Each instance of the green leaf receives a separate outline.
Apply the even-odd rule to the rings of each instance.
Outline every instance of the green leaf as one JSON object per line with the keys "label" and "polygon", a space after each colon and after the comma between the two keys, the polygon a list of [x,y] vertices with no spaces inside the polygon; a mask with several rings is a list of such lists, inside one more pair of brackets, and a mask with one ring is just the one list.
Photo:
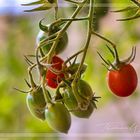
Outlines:
{"label": "green leaf", "polygon": [[46,3],[47,2],[43,0],[39,0],[39,1],[32,2],[27,4],[20,4],[23,6],[30,6],[40,4]]}
{"label": "green leaf", "polygon": [[42,24],[42,21],[45,19],[41,19],[43,20],[40,20],[39,25],[39,27],[42,31],[47,32],[48,32],[48,27]]}
{"label": "green leaf", "polygon": [[52,8],[52,4],[48,3],[46,4],[45,4],[39,7],[29,10],[24,10],[24,12],[33,12],[37,11],[50,10],[48,9]]}
{"label": "green leaf", "polygon": [[138,10],[135,15],[127,18],[121,19],[116,20],[118,21],[124,21],[131,20],[135,19],[140,18],[140,10]]}
{"label": "green leaf", "polygon": [[135,10],[139,8],[135,6],[129,6],[125,8],[119,10],[113,11],[111,12],[123,12],[133,10]]}
{"label": "green leaf", "polygon": [[22,4],[22,6],[30,6],[34,5],[43,4],[41,6],[28,10],[24,10],[24,12],[29,12],[42,11],[50,9],[54,7],[57,7],[57,3],[56,0],[53,0],[53,2],[48,1],[44,0],[40,0],[26,4]]}

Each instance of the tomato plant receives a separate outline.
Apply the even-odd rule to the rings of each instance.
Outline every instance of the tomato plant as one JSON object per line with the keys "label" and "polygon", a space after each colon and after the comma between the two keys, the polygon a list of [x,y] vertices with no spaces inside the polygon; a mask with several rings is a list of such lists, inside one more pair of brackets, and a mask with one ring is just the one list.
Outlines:
{"label": "tomato plant", "polygon": [[[29,61],[31,60],[25,57],[29,65],[28,72],[29,78],[31,85],[26,82],[30,88],[30,94],[27,95],[27,104],[32,114],[33,114],[39,118],[47,120],[48,125],[55,130],[63,133],[67,133],[70,127],[71,123],[71,114],[72,114],[80,118],[89,118],[93,112],[96,107],[95,101],[97,101],[97,98],[92,90],[91,86],[85,81],[81,79],[85,73],[88,66],[84,63],[87,55],[88,49],[92,35],[95,35],[100,38],[107,42],[111,45],[113,49],[111,49],[107,44],[107,48],[114,58],[114,62],[112,62],[103,58],[100,53],[98,53],[104,62],[103,65],[107,68],[108,72],[108,85],[111,91],[116,95],[123,97],[129,96],[133,93],[137,86],[137,75],[135,70],[130,63],[134,60],[136,52],[136,48],[134,47],[131,54],[127,59],[120,61],[116,45],[110,40],[96,32],[95,32],[98,28],[98,24],[100,19],[106,15],[109,9],[109,0],[100,0],[97,2],[93,0],[85,0],[81,1],[65,0],[76,5],[74,12],[70,17],[63,17],[59,15],[59,6],[56,0],[47,1],[43,0],[38,0],[38,1],[25,4],[25,6],[38,5],[40,6],[30,10],[26,10],[26,12],[31,12],[47,10],[54,8],[54,19],[51,23],[47,25],[43,25],[40,19],[39,25],[40,31],[37,37],[37,46],[35,50],[35,54],[36,62]],[[86,21],[87,29],[85,42],[83,43],[82,48],[73,54],[67,54],[69,55],[66,60],[61,59],[57,54],[61,52],[66,48],[68,41],[68,29],[74,21]],[[133,19],[140,17],[140,11],[139,13],[140,4],[137,0],[133,0],[135,7],[127,7],[126,9],[120,10],[122,12],[132,10],[133,8],[137,10],[135,16],[127,19],[123,19],[123,21]],[[38,81],[39,85],[37,86],[33,80],[32,72],[35,67],[39,73],[39,79]],[[86,16],[80,16],[81,12],[86,7]],[[49,89],[48,90],[49,86],[50,87],[56,90]],[[38,76],[36,73],[35,77]],[[96,3],[98,7],[96,7]]]}
{"label": "tomato plant", "polygon": [[[108,70],[107,77],[107,82],[110,89],[115,95],[122,97],[126,97],[132,94],[135,90],[136,89],[138,80],[136,72],[132,65],[130,63],[134,60],[136,53],[136,48],[134,47],[131,54],[127,59],[120,61],[118,53],[116,47],[114,47],[114,52],[107,46],[109,50],[112,54],[115,59],[113,63],[112,63],[109,61],[107,61],[99,54],[102,59],[106,64],[107,65],[106,67]],[[108,68],[107,67],[108,65],[110,67]]]}

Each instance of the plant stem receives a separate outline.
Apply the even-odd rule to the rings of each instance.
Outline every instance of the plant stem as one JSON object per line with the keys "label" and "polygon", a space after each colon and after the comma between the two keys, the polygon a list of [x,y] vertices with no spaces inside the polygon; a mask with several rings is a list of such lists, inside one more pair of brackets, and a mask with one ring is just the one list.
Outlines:
{"label": "plant stem", "polygon": [[111,45],[113,48],[117,46],[111,41],[105,37],[93,31],[92,30],[92,34],[93,34],[106,41],[110,44],[111,44]]}
{"label": "plant stem", "polygon": [[74,54],[70,57],[64,62],[64,66],[72,59],[77,56],[81,53],[84,52],[84,49],[81,50]]}
{"label": "plant stem", "polygon": [[[72,20],[71,20],[69,21],[68,21],[58,34],[56,38],[56,40],[53,44],[51,49],[48,54],[48,58],[47,61],[49,64],[54,53],[55,48],[56,48],[60,38],[70,25],[72,22]],[[88,0],[84,0],[84,1],[80,3],[77,7],[77,8],[73,14],[72,13],[71,19],[74,19],[83,7],[84,5],[87,1]]]}
{"label": "plant stem", "polygon": [[[50,26],[54,26],[56,24],[62,23],[61,24],[63,23],[61,22],[74,21],[87,20],[88,20],[88,17],[82,17],[78,18],[60,18],[51,24]],[[50,28],[51,28],[52,27],[50,27]]]}
{"label": "plant stem", "polygon": [[83,2],[81,1],[77,2],[79,1],[69,0],[65,0],[65,1],[75,4],[81,4]]}
{"label": "plant stem", "polygon": [[88,18],[89,16],[88,21],[88,26],[87,39],[86,44],[85,42],[84,52],[80,65],[76,73],[75,80],[80,77],[78,76],[81,70],[83,63],[84,63],[87,52],[89,45],[91,37],[92,22],[93,16],[93,6],[94,0],[91,0],[90,5],[89,14]]}
{"label": "plant stem", "polygon": [[119,57],[118,54],[116,47],[116,45],[111,41],[105,37],[97,33],[92,30],[92,34],[93,34],[106,41],[110,44],[111,44],[112,48],[113,46],[114,51],[115,63],[120,63]]}
{"label": "plant stem", "polygon": [[49,93],[46,89],[45,87],[46,79],[44,75],[41,80],[41,84],[43,92],[44,97],[47,104],[53,104],[52,100],[50,98]]}
{"label": "plant stem", "polygon": [[34,67],[29,67],[28,70],[29,80],[32,88],[35,88],[36,86],[35,81],[34,83],[33,77],[31,72],[33,68]]}
{"label": "plant stem", "polygon": [[86,102],[88,101],[84,99],[84,101],[79,95],[77,86],[78,82],[78,81],[80,77],[80,72],[82,67],[85,60],[85,59],[89,45],[91,37],[92,25],[93,14],[93,10],[94,0],[90,0],[90,6],[89,13],[88,18],[89,16],[88,23],[88,27],[87,38],[84,49],[84,53],[79,67],[78,68],[77,73],[76,71],[75,77],[72,83],[72,89],[75,97],[78,103],[78,107],[79,105],[80,109],[85,110],[88,108],[89,104],[89,102]]}
{"label": "plant stem", "polygon": [[[48,42],[47,41],[49,41],[49,39],[50,39],[56,35],[55,41],[52,46],[51,49],[47,55],[42,58],[41,58],[40,62],[44,61],[44,59],[45,61],[47,57],[48,58],[47,63],[50,63],[52,57],[55,49],[58,43],[59,39],[67,29],[77,15],[83,7],[84,5],[87,1],[88,0],[82,0],[84,1],[80,2],[75,11],[71,17],[70,20],[71,18],[71,20],[67,22],[65,26],[60,30],[62,31],[59,31],[56,33],[48,37],[48,38],[41,42],[41,47],[42,45],[42,44],[45,45],[42,43],[46,43],[45,42],[49,43],[52,41]],[[34,64],[28,68],[30,69],[30,70],[34,67],[38,65],[36,63]]]}

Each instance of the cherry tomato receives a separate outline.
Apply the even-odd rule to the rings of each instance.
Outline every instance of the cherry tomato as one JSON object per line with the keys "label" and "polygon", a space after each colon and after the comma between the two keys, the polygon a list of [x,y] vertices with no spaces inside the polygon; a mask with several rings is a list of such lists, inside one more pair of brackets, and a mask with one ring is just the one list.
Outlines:
{"label": "cherry tomato", "polygon": [[71,113],[75,116],[81,118],[89,118],[93,112],[95,107],[93,105],[90,101],[90,103],[87,109],[88,110],[82,110],[78,108],[78,102],[77,102],[75,97],[71,89],[65,89],[64,93],[62,94],[64,101],[64,103],[69,110],[71,110]]}
{"label": "cherry tomato", "polygon": [[78,87],[79,95],[83,98],[87,100],[91,100],[94,94],[91,87],[87,82],[83,80],[79,80],[78,83]]}
{"label": "cherry tomato", "polygon": [[[46,75],[46,77],[47,85],[52,88],[57,88],[58,84],[62,81],[62,78],[64,78],[64,74],[62,73],[58,75],[49,69],[48,68]],[[61,58],[57,56],[53,56],[51,64],[54,64],[51,66],[54,70],[55,69],[58,71],[62,70],[62,65],[64,62]]]}
{"label": "cherry tomato", "polygon": [[108,85],[111,91],[116,95],[121,97],[125,97],[131,95],[134,91],[136,89],[138,80],[137,75],[135,69],[131,66],[133,65],[128,64],[127,65],[123,65],[117,72],[117,70],[113,70],[109,71],[107,77]]}
{"label": "cherry tomato", "polygon": [[50,127],[51,127],[57,131],[64,133],[68,133],[68,131],[71,125],[71,116],[69,112],[65,106],[63,106],[65,105],[59,102],[58,102],[56,103],[55,103],[48,107],[49,108],[45,110],[45,116],[46,120]]}
{"label": "cherry tomato", "polygon": [[76,116],[80,118],[88,118],[90,117],[92,113],[95,108],[96,107],[92,104],[92,100],[94,96],[94,94],[90,85],[85,81],[80,79],[78,82],[77,89],[78,87],[78,92],[80,97],[87,100],[88,103],[89,101],[89,105],[87,109],[88,110],[82,110],[79,108],[78,107],[78,103],[71,88],[66,88],[63,94],[62,95],[64,100],[63,100],[65,105],[66,105],[69,110],[72,110],[71,113]]}
{"label": "cherry tomato", "polygon": [[45,99],[43,93],[43,91],[41,87],[36,87],[32,92],[28,93],[27,98],[26,96],[26,100],[27,106],[32,115],[42,120],[45,120],[45,110],[46,104]]}
{"label": "cherry tomato", "polygon": [[[68,43],[68,36],[66,31],[64,34],[60,39],[56,48],[55,53],[58,54],[62,52],[66,47]],[[61,29],[59,27],[55,27],[51,30],[50,34],[47,32],[43,32],[45,31],[40,30],[37,36],[36,43],[37,41],[37,45],[38,47],[39,43],[54,33],[55,33]],[[43,51],[45,54],[48,53],[51,48],[52,44],[49,44],[45,45],[42,47]],[[49,25],[48,26],[49,28]]]}

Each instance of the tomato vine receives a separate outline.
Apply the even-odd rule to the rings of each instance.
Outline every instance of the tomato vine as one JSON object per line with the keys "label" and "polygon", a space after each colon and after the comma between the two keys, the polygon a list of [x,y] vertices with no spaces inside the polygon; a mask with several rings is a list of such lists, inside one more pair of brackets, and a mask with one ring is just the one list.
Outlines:
{"label": "tomato vine", "polygon": [[[88,66],[84,63],[85,61],[89,45],[92,35],[95,35],[104,40],[113,47],[111,48],[107,45],[109,52],[113,55],[114,59],[113,63],[109,60],[105,60],[99,52],[98,53],[104,63],[102,64],[107,68],[109,75],[109,89],[117,95],[123,97],[131,95],[137,87],[137,75],[134,68],[132,73],[131,72],[124,76],[124,71],[122,74],[122,69],[125,71],[124,68],[128,66],[133,67],[129,65],[134,59],[136,54],[136,50],[135,46],[132,50],[132,54],[125,60],[120,61],[116,45],[110,40],[96,32],[93,25],[94,14],[96,9],[94,5],[96,4],[95,0],[83,0],[79,1],[69,0],[64,0],[77,6],[70,18],[64,18],[58,17],[58,12],[59,8],[57,0],[38,0],[38,1],[22,5],[25,6],[40,5],[39,7],[29,10],[25,10],[25,12],[32,12],[53,9],[55,10],[54,17],[55,17],[55,21],[48,25],[42,25],[42,19],[39,23],[40,30],[43,31],[43,36],[38,40],[36,49],[35,50],[35,54],[36,62],[32,63],[26,55],[25,58],[30,65],[28,69],[29,81],[30,82],[26,82],[30,89],[27,93],[28,93],[27,100],[28,107],[31,113],[36,117],[43,120],[47,120],[48,124],[54,129],[60,132],[67,133],[70,127],[71,123],[71,116],[70,112],[74,115],[80,118],[88,118],[96,107],[96,100],[101,97],[96,97],[90,85],[86,81],[82,80],[82,76]],[[69,39],[67,34],[67,30],[74,21],[87,21],[87,29],[86,40],[84,44],[82,49],[77,52],[69,57],[68,59],[64,60],[58,56],[59,54],[60,45],[62,44],[64,48],[65,48]],[[135,7],[137,12],[134,16],[124,19],[120,19],[120,21],[132,20],[140,17],[140,5],[139,1],[135,0],[131,0],[135,5],[133,8]],[[34,82],[34,78],[32,74],[32,70],[36,67],[39,72],[39,86]],[[87,16],[83,17],[76,17],[85,6],[88,7],[88,12]],[[121,78],[125,78],[130,81],[124,80],[122,85],[125,85],[125,89],[122,89],[121,85],[113,84],[118,82]],[[113,12],[122,12],[132,10],[132,7],[127,8],[115,11]],[[77,62],[77,57],[82,53],[82,57],[80,63]],[[131,84],[132,81],[134,84],[129,94],[127,94]],[[116,75],[117,72],[119,78],[114,78]],[[50,92],[50,88],[56,89],[55,91],[51,89],[51,92]],[[44,48],[48,51],[44,51],[43,47]],[[121,90],[115,90],[119,88]],[[66,41],[65,43],[61,41]],[[54,94],[50,93],[55,92]]]}

